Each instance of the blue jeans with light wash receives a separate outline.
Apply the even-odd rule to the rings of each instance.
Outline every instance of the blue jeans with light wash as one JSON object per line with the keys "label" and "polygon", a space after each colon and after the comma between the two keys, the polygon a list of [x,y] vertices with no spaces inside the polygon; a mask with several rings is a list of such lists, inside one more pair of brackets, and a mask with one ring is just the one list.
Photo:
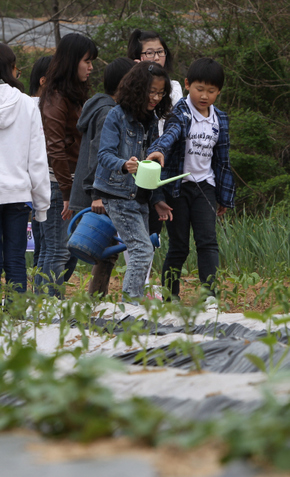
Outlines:
{"label": "blue jeans with light wash", "polygon": [[25,255],[27,244],[27,227],[30,209],[28,205],[24,203],[13,203],[9,204],[0,204],[0,274],[4,269],[5,273],[6,284],[9,282],[15,285],[14,289],[22,294],[27,288],[26,262]]}
{"label": "blue jeans with light wash", "polygon": [[[49,276],[51,281],[53,281],[50,271],[53,271],[56,278],[56,283],[59,287],[66,281],[68,281],[75,269],[77,262],[77,258],[71,255],[67,247],[68,237],[67,232],[70,220],[63,220],[61,214],[63,207],[63,200],[60,188],[57,182],[51,182],[51,205],[47,212],[47,221],[41,222],[40,227],[41,234],[44,238],[45,244],[44,248],[42,242],[37,266],[44,273]],[[63,295],[59,290],[52,286],[49,286],[49,295],[61,298]],[[36,289],[40,285],[43,280],[38,274],[35,280]],[[65,270],[67,270],[63,276],[58,276]]]}
{"label": "blue jeans with light wash", "polygon": [[129,261],[123,283],[123,300],[126,301],[126,294],[130,297],[132,304],[138,305],[138,302],[134,302],[134,298],[139,298],[144,296],[144,286],[148,269],[153,258],[153,247],[149,235],[149,208],[147,203],[141,204],[134,200],[128,200],[119,198],[115,199],[107,199],[103,198],[103,204],[118,233],[126,245],[129,255]]}

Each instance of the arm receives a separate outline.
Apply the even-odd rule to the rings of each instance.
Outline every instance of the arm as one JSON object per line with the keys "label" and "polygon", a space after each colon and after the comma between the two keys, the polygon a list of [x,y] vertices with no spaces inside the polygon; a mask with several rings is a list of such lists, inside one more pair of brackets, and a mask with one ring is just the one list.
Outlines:
{"label": "arm", "polygon": [[[56,178],[62,192],[64,201],[68,201],[72,185],[71,171],[69,165],[69,158],[67,151],[69,147],[66,143],[66,126],[69,118],[68,103],[60,94],[56,93],[51,99],[50,101],[45,101],[42,112],[43,120],[43,124],[46,140],[47,152],[49,163],[53,169]],[[72,140],[72,148],[74,141],[74,137]]]}
{"label": "arm", "polygon": [[28,170],[31,182],[31,191],[33,206],[36,212],[35,217],[37,221],[41,222],[46,220],[46,212],[50,205],[50,184],[46,148],[40,112],[38,107],[35,107],[32,114],[31,126],[30,145],[29,149]]}
{"label": "arm", "polygon": [[219,216],[219,217],[225,214],[227,210],[227,208],[220,205],[219,204],[217,211],[217,216]]}
{"label": "arm", "polygon": [[129,159],[120,157],[119,152],[119,146],[121,141],[122,135],[122,126],[120,118],[116,113],[115,107],[108,114],[106,118],[102,129],[97,161],[105,168],[114,171],[118,172],[125,173],[123,167],[125,163]]}
{"label": "arm", "polygon": [[[148,155],[147,159],[152,160],[154,159],[159,161],[162,165],[163,160],[162,157],[165,158],[169,155],[170,150],[174,143],[180,139],[182,131],[182,126],[180,121],[177,115],[172,114],[168,121],[166,121],[164,133],[155,141],[151,145],[147,150]],[[152,157],[151,154],[156,152],[160,153],[162,155],[156,154]]]}
{"label": "arm", "polygon": [[84,179],[83,183],[86,189],[92,189],[93,187],[94,178],[98,162],[98,151],[99,149],[102,130],[105,120],[109,112],[113,107],[112,105],[108,105],[101,108],[96,116],[93,120],[94,121],[92,134],[95,134],[90,141],[90,138],[86,139],[90,142],[88,146],[89,156],[87,159],[88,163],[88,172]]}
{"label": "arm", "polygon": [[165,201],[161,201],[155,204],[155,208],[159,216],[159,220],[161,221],[165,221],[169,219],[171,222],[173,219],[172,209]]}
{"label": "arm", "polygon": [[[213,150],[212,168],[213,168],[215,174],[217,202],[220,204],[220,208],[226,209],[227,208],[234,208],[235,184],[230,164],[229,151],[230,144],[229,139],[229,123],[227,114],[216,109],[218,115],[220,130],[218,141]],[[222,215],[221,210],[218,209],[218,215]]]}

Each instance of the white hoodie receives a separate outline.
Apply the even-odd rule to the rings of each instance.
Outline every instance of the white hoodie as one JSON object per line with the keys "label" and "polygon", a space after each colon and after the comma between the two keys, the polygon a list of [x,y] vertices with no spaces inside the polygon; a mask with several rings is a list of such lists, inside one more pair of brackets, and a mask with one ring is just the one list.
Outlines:
{"label": "white hoodie", "polygon": [[8,84],[0,84],[0,204],[24,202],[32,202],[36,212],[35,217],[38,222],[46,221],[46,212],[50,205],[50,184],[45,142],[40,111],[33,99]]}

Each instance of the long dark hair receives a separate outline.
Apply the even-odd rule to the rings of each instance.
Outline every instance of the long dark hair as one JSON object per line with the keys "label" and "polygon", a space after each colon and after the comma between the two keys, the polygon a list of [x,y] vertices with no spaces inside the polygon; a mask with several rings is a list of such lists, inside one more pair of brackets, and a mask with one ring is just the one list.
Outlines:
{"label": "long dark hair", "polygon": [[62,95],[67,98],[73,103],[82,106],[88,98],[88,94],[89,86],[88,81],[83,82],[79,81],[78,74],[78,65],[82,58],[88,53],[88,59],[94,60],[98,54],[97,48],[92,40],[83,35],[76,33],[71,33],[64,36],[61,40],[54,55],[47,72],[45,87],[40,102],[40,109],[42,109],[44,101],[47,100],[57,91]]}
{"label": "long dark hair", "polygon": [[116,95],[116,101],[126,112],[130,112],[135,120],[142,121],[147,119],[149,113],[147,109],[149,98],[149,94],[154,77],[163,78],[165,81],[165,85],[164,89],[165,95],[155,108],[155,112],[158,118],[166,117],[171,107],[171,98],[170,100],[171,87],[170,80],[167,73],[163,67],[155,63],[147,62],[140,62],[133,67],[123,78],[120,83]]}
{"label": "long dark hair", "polygon": [[152,40],[159,40],[162,46],[167,52],[164,68],[169,72],[172,70],[172,56],[170,51],[166,43],[162,37],[157,32],[153,31],[144,31],[139,29],[135,29],[132,33],[129,39],[128,43],[127,56],[133,60],[137,59],[141,60],[141,55],[143,48],[143,43],[141,42],[146,42]]}
{"label": "long dark hair", "polygon": [[1,79],[12,87],[16,87],[18,89],[22,92],[24,91],[24,87],[22,83],[13,76],[13,70],[16,65],[16,57],[11,48],[4,44],[0,42],[0,79]]}

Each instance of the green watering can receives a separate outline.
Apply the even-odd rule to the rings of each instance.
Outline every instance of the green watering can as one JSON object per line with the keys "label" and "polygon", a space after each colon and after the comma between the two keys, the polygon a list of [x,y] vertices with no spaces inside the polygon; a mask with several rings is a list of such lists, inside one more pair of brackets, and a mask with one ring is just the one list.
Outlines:
{"label": "green watering can", "polygon": [[149,160],[144,160],[139,162],[138,163],[138,168],[136,174],[132,174],[135,180],[136,186],[146,189],[155,189],[166,184],[179,179],[185,177],[190,174],[189,172],[173,177],[163,180],[160,179],[161,175],[161,166],[158,162]]}

